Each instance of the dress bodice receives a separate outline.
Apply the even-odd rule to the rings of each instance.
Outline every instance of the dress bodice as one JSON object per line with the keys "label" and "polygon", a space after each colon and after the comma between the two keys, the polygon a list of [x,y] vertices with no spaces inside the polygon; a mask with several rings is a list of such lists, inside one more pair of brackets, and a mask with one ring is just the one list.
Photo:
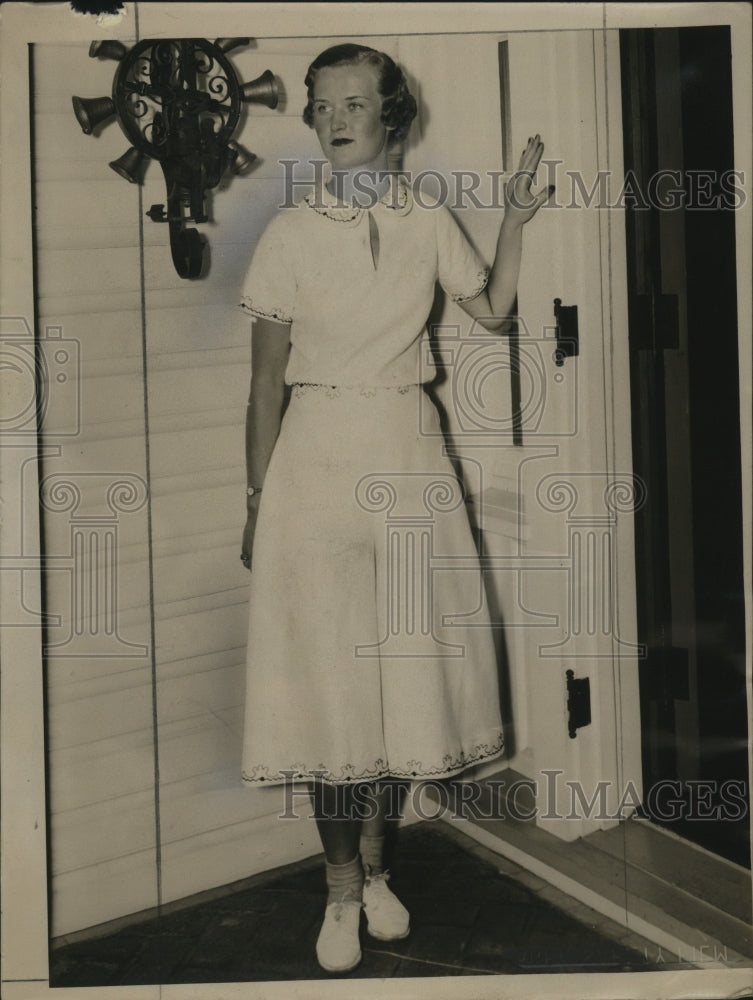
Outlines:
{"label": "dress bodice", "polygon": [[[395,197],[389,194],[369,208],[339,203],[325,191],[305,198],[295,207],[280,210],[268,225],[256,247],[243,289],[241,307],[250,314],[290,324],[291,351],[285,377],[288,384],[303,382],[346,386],[377,385],[403,385],[429,381],[436,375],[425,325],[433,304],[437,280],[454,302],[472,299],[484,289],[489,274],[445,205],[414,201],[408,187],[402,182]],[[379,263],[375,268],[369,232],[369,213],[379,232]]]}

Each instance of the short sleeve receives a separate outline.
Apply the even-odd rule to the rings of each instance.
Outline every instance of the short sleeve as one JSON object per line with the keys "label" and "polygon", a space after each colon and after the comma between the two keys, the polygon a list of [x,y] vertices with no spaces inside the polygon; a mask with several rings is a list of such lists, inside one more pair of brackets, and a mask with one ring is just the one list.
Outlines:
{"label": "short sleeve", "polygon": [[263,233],[256,247],[242,288],[240,308],[249,315],[289,323],[293,322],[295,311],[296,287],[294,261],[294,247],[291,236],[289,221],[284,215],[277,215],[271,221]]}
{"label": "short sleeve", "polygon": [[489,268],[484,265],[464,235],[455,219],[445,206],[438,206],[435,210],[436,222],[438,265],[438,279],[441,286],[454,302],[460,303],[473,299],[485,289],[489,275]]}

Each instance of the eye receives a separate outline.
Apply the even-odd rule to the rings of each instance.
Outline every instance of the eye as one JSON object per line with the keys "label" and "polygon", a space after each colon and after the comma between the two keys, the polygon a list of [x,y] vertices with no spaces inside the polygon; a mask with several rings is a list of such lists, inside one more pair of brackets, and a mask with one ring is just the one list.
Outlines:
{"label": "eye", "polygon": [[364,105],[362,103],[355,101],[349,103],[349,109],[352,111],[363,110]]}
{"label": "eye", "polygon": [[327,114],[330,110],[330,105],[324,102],[315,102],[313,106],[314,113],[318,115],[322,115]]}

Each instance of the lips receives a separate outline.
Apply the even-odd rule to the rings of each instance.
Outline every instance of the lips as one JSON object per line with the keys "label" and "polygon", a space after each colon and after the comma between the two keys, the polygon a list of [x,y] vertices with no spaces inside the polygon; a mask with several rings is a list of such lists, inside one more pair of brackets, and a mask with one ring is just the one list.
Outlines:
{"label": "lips", "polygon": [[338,138],[331,141],[331,146],[343,146],[352,143],[353,140],[346,138]]}

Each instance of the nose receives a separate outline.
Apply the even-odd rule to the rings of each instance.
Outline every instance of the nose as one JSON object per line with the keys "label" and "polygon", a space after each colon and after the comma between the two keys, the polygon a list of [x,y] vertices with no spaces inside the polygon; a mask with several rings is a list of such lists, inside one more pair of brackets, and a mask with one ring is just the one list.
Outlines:
{"label": "nose", "polygon": [[331,121],[331,129],[334,131],[340,131],[346,127],[345,115],[342,110],[334,109]]}

